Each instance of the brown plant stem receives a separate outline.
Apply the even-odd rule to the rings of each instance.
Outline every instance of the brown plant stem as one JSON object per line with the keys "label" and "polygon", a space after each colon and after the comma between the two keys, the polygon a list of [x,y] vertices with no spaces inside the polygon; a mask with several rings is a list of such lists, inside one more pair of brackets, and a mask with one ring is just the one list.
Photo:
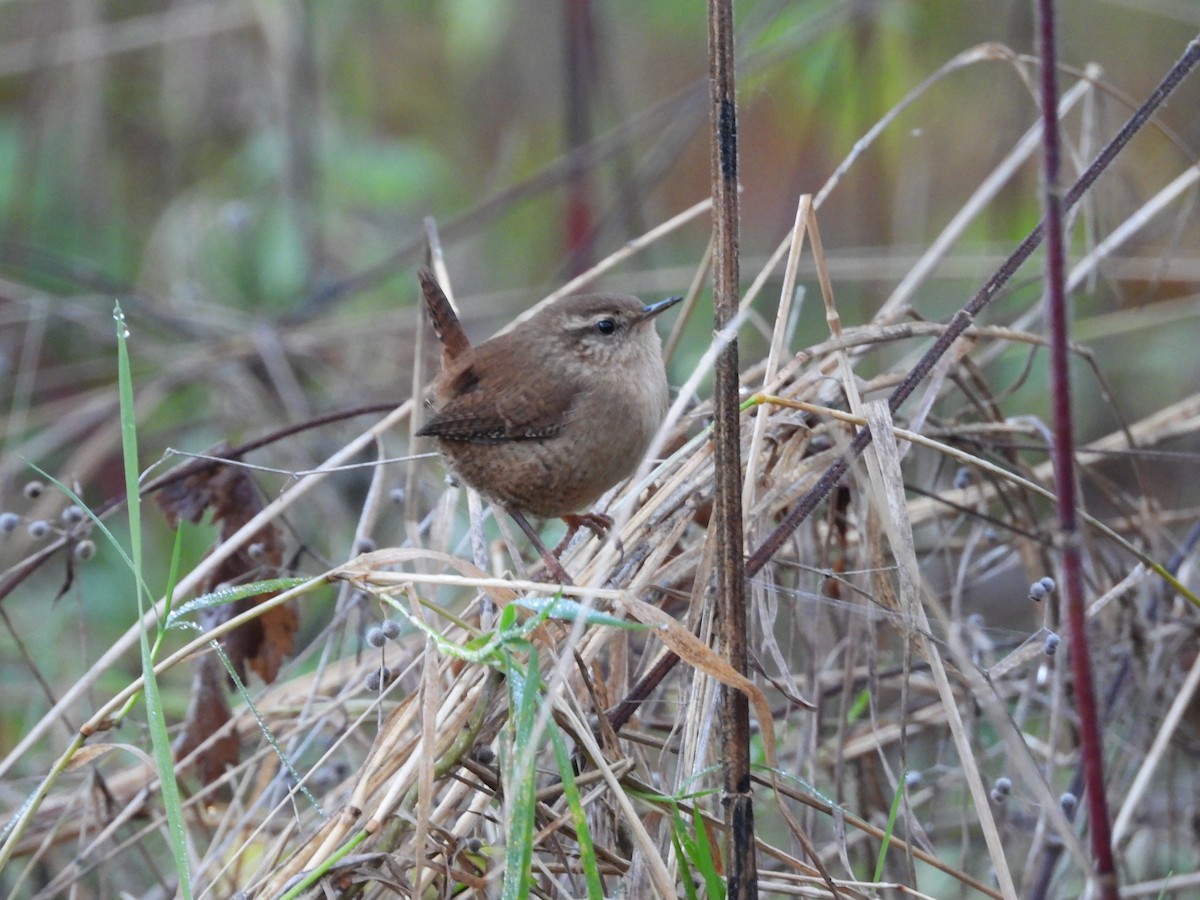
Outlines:
{"label": "brown plant stem", "polygon": [[[714,332],[720,333],[737,314],[739,295],[739,210],[737,121],[734,36],[732,0],[708,0],[711,151],[711,190],[713,202],[713,282]],[[714,376],[715,427],[714,432],[715,490],[713,522],[717,531],[717,613],[722,649],[735,672],[747,674],[747,628],[741,500],[740,415],[738,347],[735,339],[724,348],[716,360]],[[727,896],[736,900],[757,898],[757,875],[751,790],[749,703],[743,692],[722,686],[720,718],[723,738],[724,802],[730,835],[727,856]]]}

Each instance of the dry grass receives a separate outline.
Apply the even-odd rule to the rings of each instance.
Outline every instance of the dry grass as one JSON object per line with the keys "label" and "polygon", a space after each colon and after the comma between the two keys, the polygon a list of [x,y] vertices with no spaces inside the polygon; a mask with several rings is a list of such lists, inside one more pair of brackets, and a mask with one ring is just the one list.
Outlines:
{"label": "dry grass", "polygon": [[[1071,696],[1054,592],[1035,604],[1029,586],[1055,573],[1052,485],[1042,425],[1009,400],[1020,379],[993,362],[1043,366],[1037,296],[995,323],[973,325],[894,422],[880,402],[942,326],[920,321],[910,304],[1002,181],[988,182],[868,322],[846,322],[824,280],[829,339],[798,349],[794,335],[797,272],[813,263],[794,229],[745,294],[743,328],[758,329],[769,353],[743,368],[744,540],[754,550],[869,420],[876,436],[872,449],[750,584],[755,678],[742,681],[711,648],[713,466],[701,390],[712,354],[693,364],[644,471],[609,500],[613,540],[579,539],[562,558],[579,588],[564,591],[589,607],[652,626],[642,631],[556,620],[482,648],[503,607],[552,593],[525,561],[534,557],[476,502],[466,522],[459,488],[428,489],[430,462],[369,466],[370,483],[355,485],[356,524],[329,544],[356,547],[402,517],[392,548],[299,565],[312,579],[172,651],[158,666],[164,678],[192,666],[217,635],[286,602],[314,626],[273,684],[255,683],[227,726],[240,743],[240,762],[207,786],[195,774],[207,746],[179,761],[196,896],[280,896],[304,874],[323,868],[325,891],[346,896],[486,896],[499,893],[522,787],[537,788],[531,868],[536,896],[585,896],[579,829],[550,733],[565,737],[605,895],[678,895],[703,877],[704,846],[680,856],[678,839],[721,841],[720,738],[713,712],[719,684],[748,693],[762,741],[755,804],[763,895],[827,896],[828,892],[799,835],[806,833],[843,896],[1079,896],[1091,867],[1081,834]],[[1185,392],[1080,447],[1079,476],[1091,515],[1085,541],[1096,678],[1106,717],[1108,779],[1127,896],[1189,895],[1200,882],[1196,771],[1197,612],[1147,566],[1168,561],[1197,498],[1167,489],[1157,466],[1195,460],[1200,394]],[[113,642],[3,760],[5,810],[14,814],[85,709],[91,741],[73,754],[12,842],[8,885],[20,893],[166,896],[174,891],[155,779],[137,729],[103,730],[139,682],[113,688],[112,668],[137,642],[133,628]],[[413,400],[333,449],[317,470],[286,480],[258,515],[182,576],[176,596],[186,597],[266,523],[292,528],[348,504],[341,466],[406,445]],[[331,347],[355,347],[352,335],[294,332],[279,354],[235,337],[218,354],[225,363],[302,355],[324,362]],[[605,718],[666,653],[682,660],[617,733]],[[162,368],[141,383],[143,413],[201,364],[163,354]],[[512,706],[512,676],[536,647],[541,676],[533,717],[520,720]],[[1114,270],[1121,243],[1093,243],[1071,272],[1074,283]],[[87,473],[112,450],[113,434],[92,433],[63,471]],[[72,421],[38,409],[40,433],[59,446],[77,438]],[[1078,347],[1080,381],[1104,388],[1105,361]],[[773,324],[749,311],[784,269]],[[379,650],[363,643],[366,626],[388,618],[402,626]],[[1133,237],[1154,218],[1151,204],[1105,233]],[[1198,301],[1188,294],[1176,312],[1194,330]],[[386,504],[390,485],[406,482],[402,512]],[[1165,191],[1193,190],[1194,167]],[[1123,409],[1112,401],[1103,415],[1120,424]],[[97,391],[95,421],[111,408]],[[381,690],[366,686],[386,666]],[[1171,265],[1197,262],[1176,250]]]}

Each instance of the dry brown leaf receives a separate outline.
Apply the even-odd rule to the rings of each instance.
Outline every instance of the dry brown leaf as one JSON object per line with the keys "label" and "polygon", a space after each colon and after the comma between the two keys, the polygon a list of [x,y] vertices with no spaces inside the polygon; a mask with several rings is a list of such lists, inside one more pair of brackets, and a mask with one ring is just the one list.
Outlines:
{"label": "dry brown leaf", "polygon": [[[156,499],[173,526],[181,519],[198,522],[210,507],[213,512],[213,521],[219,525],[218,544],[223,543],[262,510],[262,502],[257,487],[245,470],[225,465],[204,469],[161,490]],[[268,683],[274,680],[284,659],[293,652],[298,619],[295,609],[289,604],[274,608],[241,626],[222,639],[222,645],[239,677],[245,682],[247,665]],[[282,566],[284,549],[279,529],[268,523],[216,568],[204,582],[202,593],[210,592],[220,585],[235,585],[275,576]],[[212,628],[276,596],[272,591],[206,611],[203,617],[205,628]]]}
{"label": "dry brown leaf", "polygon": [[[191,693],[191,697],[183,731],[173,748],[176,760],[182,760],[228,725],[232,715],[221,676],[223,671],[214,653],[204,655],[198,662]],[[228,766],[236,765],[239,757],[239,744],[236,731],[229,729],[227,733],[211,741],[204,747],[196,761],[196,769],[203,784],[208,785],[222,776]]]}
{"label": "dry brown leaf", "polygon": [[[263,509],[257,487],[246,471],[227,464],[203,469],[161,490],[156,499],[173,527],[181,518],[198,523],[209,508],[218,527],[218,545],[225,542]],[[174,747],[176,759],[182,759],[203,746],[196,764],[201,781],[207,785],[220,778],[228,767],[238,762],[239,744],[234,732],[212,739],[232,718],[221,667],[215,654],[206,654],[197,664],[184,730]],[[291,604],[272,608],[221,637],[221,646],[242,683],[247,680],[247,666],[268,683],[274,681],[285,658],[293,652],[299,619]],[[282,567],[284,549],[280,530],[268,523],[212,571],[200,588],[206,594],[223,585],[236,585],[276,576]],[[268,592],[205,610],[200,619],[209,630],[269,600],[277,592]]]}

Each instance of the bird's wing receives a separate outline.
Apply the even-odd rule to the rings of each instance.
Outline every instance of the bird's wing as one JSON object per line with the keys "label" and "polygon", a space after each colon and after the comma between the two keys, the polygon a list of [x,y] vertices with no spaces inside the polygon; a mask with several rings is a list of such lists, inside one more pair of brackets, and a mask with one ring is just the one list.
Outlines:
{"label": "bird's wing", "polygon": [[[418,431],[418,435],[439,437],[446,440],[480,443],[495,443],[524,440],[544,440],[555,436],[569,419],[571,408],[579,392],[577,385],[552,377],[538,367],[536,360],[530,360],[527,368],[513,369],[511,356],[499,376],[491,356],[508,356],[507,342],[494,342],[481,346],[470,363],[449,369],[443,375],[435,392],[438,397],[437,408],[430,420]],[[500,343],[494,350],[491,343]]]}

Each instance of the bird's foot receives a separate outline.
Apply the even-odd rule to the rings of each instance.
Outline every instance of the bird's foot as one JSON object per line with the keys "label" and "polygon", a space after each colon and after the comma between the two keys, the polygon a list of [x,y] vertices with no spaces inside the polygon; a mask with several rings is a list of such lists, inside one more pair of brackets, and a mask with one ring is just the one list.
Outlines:
{"label": "bird's foot", "polygon": [[557,557],[566,549],[581,527],[586,527],[600,540],[604,539],[613,523],[611,516],[599,513],[587,513],[583,514],[570,514],[560,517],[567,525],[567,532],[553,550],[553,555]]}

